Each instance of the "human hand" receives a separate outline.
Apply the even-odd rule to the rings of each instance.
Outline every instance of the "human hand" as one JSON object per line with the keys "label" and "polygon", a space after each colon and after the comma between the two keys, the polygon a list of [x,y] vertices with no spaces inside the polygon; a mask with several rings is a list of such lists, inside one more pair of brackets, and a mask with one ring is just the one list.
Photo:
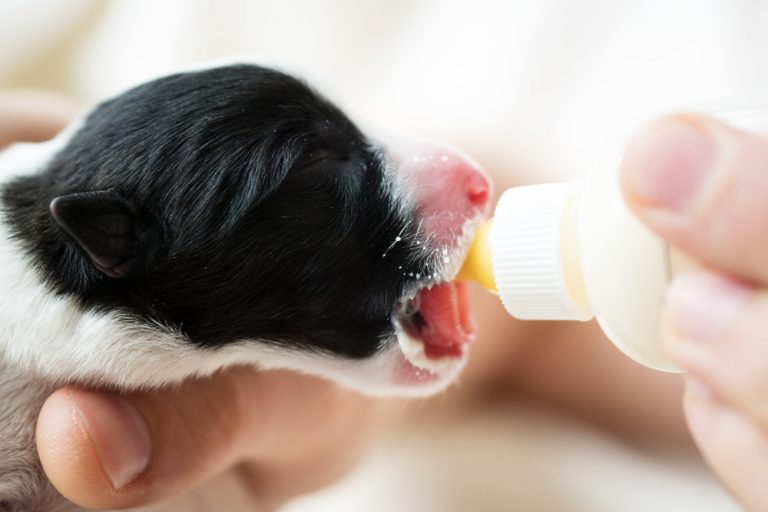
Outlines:
{"label": "human hand", "polygon": [[[353,462],[375,430],[375,425],[386,413],[381,402],[341,389],[328,381],[282,371],[259,372],[251,368],[232,368],[203,380],[190,381],[174,388],[122,395],[67,387],[54,392],[47,400],[39,414],[37,429],[38,454],[48,477],[63,495],[80,506],[92,508],[121,508],[156,503],[190,491],[219,474],[232,470],[248,489],[255,505],[268,509],[297,494],[307,492],[334,480]],[[21,91],[0,93],[0,149],[14,142],[36,142],[51,138],[73,118],[80,108],[65,98],[47,92]],[[227,509],[227,495],[221,497],[221,507]]]}
{"label": "human hand", "polygon": [[684,409],[690,430],[709,464],[730,490],[749,510],[768,510],[768,140],[702,117],[682,115],[663,119],[650,126],[630,144],[622,168],[622,185],[629,205],[644,222],[673,245],[701,262],[701,268],[678,275],[668,291],[663,322],[663,334],[668,354],[688,373]]}
{"label": "human hand", "polygon": [[0,150],[14,142],[38,142],[53,138],[82,108],[69,99],[58,94],[46,91],[28,90],[16,90],[0,92]]}
{"label": "human hand", "polygon": [[[66,388],[58,390],[48,398],[40,413],[37,431],[38,452],[47,476],[64,496],[79,505],[89,508],[124,508],[156,503],[187,493],[224,472],[233,470],[249,490],[254,506],[272,509],[292,497],[326,485],[342,474],[362,452],[384,412],[381,402],[341,389],[330,382],[285,371],[260,372],[250,368],[232,368],[208,379],[191,381],[174,388],[122,395]],[[228,497],[224,495],[220,504],[226,510]]]}

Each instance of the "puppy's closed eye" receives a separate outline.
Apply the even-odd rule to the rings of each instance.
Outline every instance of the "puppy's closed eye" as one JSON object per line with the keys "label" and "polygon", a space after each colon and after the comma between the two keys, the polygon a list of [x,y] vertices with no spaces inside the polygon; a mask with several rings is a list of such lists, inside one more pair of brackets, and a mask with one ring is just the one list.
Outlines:
{"label": "puppy's closed eye", "polygon": [[348,156],[341,151],[323,148],[308,150],[301,156],[294,168],[293,172],[299,172],[304,169],[326,161],[333,162],[342,162],[348,160]]}

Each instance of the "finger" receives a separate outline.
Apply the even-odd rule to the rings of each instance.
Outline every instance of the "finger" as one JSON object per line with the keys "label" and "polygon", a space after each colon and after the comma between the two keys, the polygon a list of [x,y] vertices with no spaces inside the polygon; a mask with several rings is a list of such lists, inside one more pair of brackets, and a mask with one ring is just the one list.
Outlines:
{"label": "finger", "polygon": [[690,115],[678,115],[663,119],[651,125],[629,144],[621,171],[622,185],[629,205],[644,222],[673,245],[703,262],[747,279],[768,283],[768,235],[765,230],[768,220],[768,140],[730,128],[716,121]]}
{"label": "finger", "polygon": [[708,271],[695,271],[678,276],[668,292],[663,324],[666,348],[671,357],[684,369],[755,420],[768,427],[768,336],[766,332],[768,313],[768,293],[736,280]]}
{"label": "finger", "polygon": [[[90,508],[124,508],[154,503],[186,492],[242,460],[269,456],[277,451],[286,460],[312,451],[294,431],[298,429],[315,433],[308,420],[291,410],[296,409],[293,383],[311,378],[280,372],[259,372],[242,368],[218,374],[209,380],[186,383],[176,389],[139,393],[123,396],[64,388],[53,394],[44,405],[39,418],[37,432],[38,450],[43,467],[54,486],[67,498],[79,505]],[[314,390],[327,388],[330,395],[335,387],[322,382],[313,383]]]}
{"label": "finger", "polygon": [[759,426],[750,418],[744,415],[737,409],[719,400],[704,386],[695,382],[689,384],[684,403],[684,408],[689,427],[696,441],[708,463],[735,497],[744,505],[745,510],[753,511],[768,510],[768,434],[764,426]]}
{"label": "finger", "polygon": [[194,382],[186,384],[180,389],[124,396],[108,393],[88,392],[73,388],[63,388],[48,398],[40,413],[37,430],[38,451],[46,474],[62,495],[79,505],[90,508],[119,508],[153,503],[186,490],[231,462],[233,446],[236,442],[236,425],[242,412],[237,390],[230,378],[218,376],[208,382]]}
{"label": "finger", "polygon": [[20,90],[0,93],[0,149],[14,142],[38,142],[52,138],[78,114],[82,107],[66,97],[52,92],[29,90]]}

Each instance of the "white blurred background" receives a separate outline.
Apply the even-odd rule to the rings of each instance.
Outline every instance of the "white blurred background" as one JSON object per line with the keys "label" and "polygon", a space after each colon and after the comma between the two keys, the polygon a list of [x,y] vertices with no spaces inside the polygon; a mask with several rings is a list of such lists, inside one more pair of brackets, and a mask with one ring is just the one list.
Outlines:
{"label": "white blurred background", "polygon": [[[593,159],[616,133],[638,118],[681,106],[737,97],[749,90],[768,87],[768,3],[757,0],[584,0],[474,1],[442,0],[367,2],[351,0],[250,1],[246,0],[140,0],[104,2],[96,0],[4,0],[0,5],[0,86],[53,88],[90,104],[135,83],[186,64],[233,55],[252,55],[304,73],[356,117],[395,130],[444,140],[466,149],[497,177],[497,185],[562,179],[587,172]],[[634,449],[577,420],[512,404],[494,419],[475,417],[447,425],[414,428],[371,456],[360,469],[335,488],[292,504],[286,510],[451,511],[469,510],[580,511],[719,511],[736,509],[698,461]]]}
{"label": "white blurred background", "polygon": [[0,5],[0,86],[31,85],[60,89],[91,103],[134,83],[188,63],[238,54],[257,55],[306,72],[317,81],[330,85],[333,94],[353,112],[388,127],[444,139],[464,147],[500,169],[513,169],[539,181],[543,177],[558,178],[584,172],[592,156],[620,126],[641,115],[705,99],[727,97],[745,89],[768,86],[768,61],[762,53],[768,46],[768,4],[759,0],[648,0],[641,2],[606,0],[565,0],[469,1],[443,0],[368,2],[349,0],[296,0],[289,2],[233,0],[142,0],[103,2],[96,0],[4,0]]}

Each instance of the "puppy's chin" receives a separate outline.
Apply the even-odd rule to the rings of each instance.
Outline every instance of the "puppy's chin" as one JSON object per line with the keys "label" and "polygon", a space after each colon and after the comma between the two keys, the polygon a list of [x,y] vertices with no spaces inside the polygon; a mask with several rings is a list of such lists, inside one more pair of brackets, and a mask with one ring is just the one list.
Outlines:
{"label": "puppy's chin", "polygon": [[277,367],[288,367],[299,372],[327,378],[345,387],[367,395],[380,396],[426,397],[443,391],[456,381],[468,361],[468,352],[465,348],[461,354],[432,359],[425,357],[422,343],[401,330],[396,335],[386,340],[381,350],[372,356],[361,360],[346,360],[333,357],[294,353],[290,358],[283,361],[271,361]]}

